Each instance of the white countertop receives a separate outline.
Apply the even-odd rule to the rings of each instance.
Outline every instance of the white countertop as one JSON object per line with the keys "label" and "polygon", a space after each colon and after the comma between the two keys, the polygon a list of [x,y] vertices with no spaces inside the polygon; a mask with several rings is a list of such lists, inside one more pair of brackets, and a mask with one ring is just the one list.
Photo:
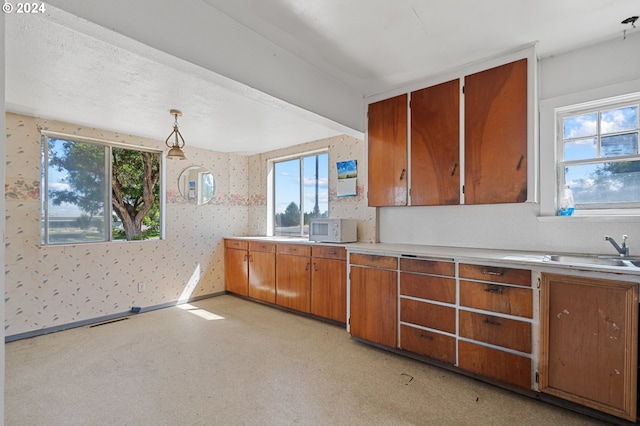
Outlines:
{"label": "white countertop", "polygon": [[378,255],[411,256],[426,258],[475,262],[503,263],[507,266],[519,265],[530,268],[532,267],[562,269],[580,270],[640,276],[640,267],[614,266],[595,264],[569,263],[551,261],[544,258],[550,254],[575,255],[576,253],[519,251],[461,247],[436,246],[412,244],[368,243],[362,242],[338,244],[334,243],[321,243],[310,241],[306,238],[298,237],[283,237],[249,236],[235,237],[228,238],[264,241],[283,243],[344,246],[348,251],[365,252]]}

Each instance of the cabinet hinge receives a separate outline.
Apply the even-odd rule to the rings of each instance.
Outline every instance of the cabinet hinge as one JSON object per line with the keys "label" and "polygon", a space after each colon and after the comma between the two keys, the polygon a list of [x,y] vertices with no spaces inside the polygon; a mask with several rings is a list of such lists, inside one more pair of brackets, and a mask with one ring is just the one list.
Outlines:
{"label": "cabinet hinge", "polygon": [[539,374],[537,371],[535,374],[535,383],[539,383]]}
{"label": "cabinet hinge", "polygon": [[463,184],[462,188],[462,192],[464,195],[465,191],[465,187]]}
{"label": "cabinet hinge", "polygon": [[462,92],[464,95],[465,91],[465,87],[463,84],[462,88]]}

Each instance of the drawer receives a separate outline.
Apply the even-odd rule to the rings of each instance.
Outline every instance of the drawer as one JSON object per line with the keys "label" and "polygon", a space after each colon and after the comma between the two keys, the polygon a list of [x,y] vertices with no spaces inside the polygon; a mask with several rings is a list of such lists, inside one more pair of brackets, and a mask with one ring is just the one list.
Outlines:
{"label": "drawer", "polygon": [[531,287],[531,270],[518,269],[499,267],[479,265],[463,264],[459,264],[459,274],[460,278],[465,278],[486,281],[511,284],[523,286]]}
{"label": "drawer", "polygon": [[450,262],[437,261],[401,258],[400,261],[400,270],[403,271],[439,275],[454,277],[455,273],[455,267],[454,263]]}
{"label": "drawer", "polygon": [[400,294],[408,296],[454,304],[455,302],[455,279],[402,272],[400,274]]}
{"label": "drawer", "polygon": [[284,254],[302,256],[310,257],[311,252],[311,248],[309,245],[301,244],[277,244],[277,254]]}
{"label": "drawer", "polygon": [[455,364],[456,343],[454,337],[441,334],[408,326],[403,324],[400,329],[400,348],[412,352],[430,357],[451,364]]}
{"label": "drawer", "polygon": [[344,247],[330,246],[312,246],[311,253],[312,257],[325,258],[345,260],[346,258],[346,250]]}
{"label": "drawer", "polygon": [[526,353],[531,353],[532,337],[530,323],[484,314],[460,310],[459,313],[459,336],[515,350]]}
{"label": "drawer", "polygon": [[532,289],[504,286],[505,285],[483,283],[467,281],[460,281],[460,305],[473,308],[502,313],[521,317],[532,318],[533,312],[532,293]]}
{"label": "drawer", "polygon": [[365,266],[374,267],[385,269],[397,269],[398,265],[398,259],[395,257],[374,255],[358,253],[352,253],[350,256],[350,264]]}
{"label": "drawer", "polygon": [[458,367],[481,375],[515,385],[527,389],[531,389],[531,359],[526,357],[471,343],[464,341],[459,341],[458,346]]}
{"label": "drawer", "polygon": [[455,333],[455,327],[456,319],[455,308],[402,298],[400,302],[400,321],[410,323],[451,333]]}
{"label": "drawer", "polygon": [[274,243],[255,241],[250,241],[249,244],[249,250],[254,251],[271,253],[275,253],[276,251],[276,244]]}
{"label": "drawer", "polygon": [[248,241],[244,240],[225,239],[225,248],[244,249],[248,249]]}

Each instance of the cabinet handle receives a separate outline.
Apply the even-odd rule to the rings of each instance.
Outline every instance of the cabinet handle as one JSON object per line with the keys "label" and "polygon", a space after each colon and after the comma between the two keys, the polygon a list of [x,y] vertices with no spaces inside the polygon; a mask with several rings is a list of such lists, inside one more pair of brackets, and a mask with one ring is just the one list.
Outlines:
{"label": "cabinet handle", "polygon": [[313,265],[314,271],[317,272],[318,270],[316,263],[314,261]]}
{"label": "cabinet handle", "polygon": [[499,276],[505,275],[503,270],[491,270],[485,269],[480,272],[484,275]]}
{"label": "cabinet handle", "polygon": [[246,254],[245,253],[243,261],[246,262],[248,259],[248,255]]}
{"label": "cabinet handle", "polygon": [[305,268],[305,271],[308,271],[309,269],[310,264],[308,261]]}
{"label": "cabinet handle", "polygon": [[483,290],[486,292],[497,294],[502,294],[503,291],[501,287],[494,285],[489,285]]}
{"label": "cabinet handle", "polygon": [[520,170],[520,169],[522,165],[523,159],[524,161],[524,157],[522,154],[517,165],[516,170]]}
{"label": "cabinet handle", "polygon": [[459,164],[455,163],[451,172],[450,176],[454,176],[456,170],[458,165]]}
{"label": "cabinet handle", "polygon": [[491,317],[488,317],[483,320],[483,321],[485,324],[497,326],[501,326],[502,324],[499,322],[491,319]]}
{"label": "cabinet handle", "polygon": [[253,262],[252,255],[249,255],[249,262]]}
{"label": "cabinet handle", "polygon": [[433,340],[433,337],[429,335],[426,335],[422,333],[421,334],[420,332],[419,337],[422,338],[429,340]]}
{"label": "cabinet handle", "polygon": [[406,170],[403,168],[399,179],[402,180],[403,180]]}

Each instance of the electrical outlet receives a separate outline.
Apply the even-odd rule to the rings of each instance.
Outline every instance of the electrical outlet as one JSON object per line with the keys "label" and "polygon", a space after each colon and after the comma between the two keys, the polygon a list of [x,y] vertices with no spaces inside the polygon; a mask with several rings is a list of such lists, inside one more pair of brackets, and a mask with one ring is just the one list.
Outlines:
{"label": "electrical outlet", "polygon": [[140,293],[145,291],[145,284],[144,282],[140,282],[139,284],[138,282],[138,292]]}

